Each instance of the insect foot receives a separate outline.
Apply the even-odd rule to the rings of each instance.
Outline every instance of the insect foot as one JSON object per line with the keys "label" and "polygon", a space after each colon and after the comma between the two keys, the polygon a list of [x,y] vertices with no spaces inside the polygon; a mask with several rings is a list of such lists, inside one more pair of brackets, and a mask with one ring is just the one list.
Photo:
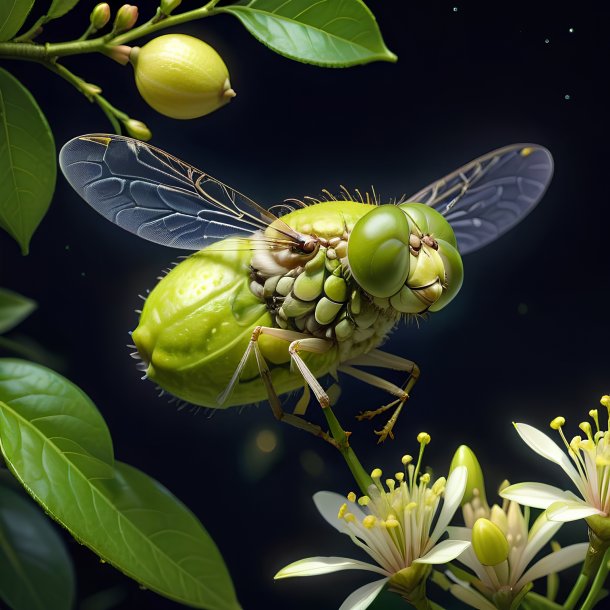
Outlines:
{"label": "insect foot", "polygon": [[129,58],[134,67],[136,85],[144,100],[153,108],[165,116],[177,119],[190,119],[200,117],[210,113],[229,102],[237,94],[231,87],[227,68],[223,60],[213,48],[199,39],[181,34],[170,34],[155,38],[141,48],[133,47]]}

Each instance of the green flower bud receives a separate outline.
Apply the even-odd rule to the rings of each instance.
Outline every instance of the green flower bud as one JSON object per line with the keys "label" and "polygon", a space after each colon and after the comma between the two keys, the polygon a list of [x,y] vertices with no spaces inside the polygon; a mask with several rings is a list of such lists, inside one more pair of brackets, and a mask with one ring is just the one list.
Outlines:
{"label": "green flower bud", "polygon": [[468,477],[465,492],[462,501],[462,506],[467,503],[471,502],[475,496],[474,491],[476,489],[481,503],[486,505],[486,498],[483,475],[481,467],[473,451],[466,445],[461,445],[456,451],[452,459],[450,467],[450,472],[459,466],[466,466],[468,473]]}
{"label": "green flower bud", "polygon": [[152,134],[148,128],[143,122],[136,120],[132,119],[128,119],[123,123],[130,136],[138,139],[143,141],[147,141],[152,138]]}
{"label": "green flower bud", "polygon": [[90,21],[91,25],[96,31],[106,26],[110,19],[111,13],[110,6],[106,2],[100,3],[95,6],[90,15]]}
{"label": "green flower bud", "polygon": [[236,94],[231,87],[227,68],[222,59],[214,49],[199,39],[181,34],[170,34],[155,38],[141,48],[135,47],[132,51],[130,60],[134,66],[137,87],[144,100],[153,108],[162,114],[177,119],[190,119],[199,117],[210,113],[227,103]]}
{"label": "green flower bud", "polygon": [[160,9],[163,14],[167,16],[171,14],[181,3],[182,0],[161,0],[160,5]]}
{"label": "green flower bud", "polygon": [[499,527],[489,520],[484,518],[479,518],[475,523],[472,530],[472,547],[479,561],[486,566],[495,566],[508,559],[509,549],[508,541]]}
{"label": "green flower bud", "polygon": [[131,29],[136,23],[138,16],[138,9],[136,6],[125,4],[119,8],[114,23],[113,31],[116,33],[125,31]]}

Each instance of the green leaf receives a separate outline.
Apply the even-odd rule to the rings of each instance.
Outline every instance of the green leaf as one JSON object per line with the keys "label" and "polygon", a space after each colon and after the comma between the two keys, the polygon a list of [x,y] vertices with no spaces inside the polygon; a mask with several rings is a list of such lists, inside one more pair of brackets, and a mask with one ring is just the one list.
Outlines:
{"label": "green leaf", "polygon": [[0,597],[14,610],[71,610],[74,598],[74,574],[71,560],[58,533],[36,505],[31,500],[7,486],[0,484]]}
{"label": "green leaf", "polygon": [[64,15],[74,8],[78,4],[79,0],[53,0],[53,1],[46,15],[49,21],[51,19],[56,19]]}
{"label": "green leaf", "polygon": [[[124,463],[117,462],[115,480],[100,481],[92,495],[104,531],[98,536],[99,547],[93,549],[124,572],[145,586],[174,600],[200,608],[219,610],[235,610],[240,609],[230,577],[218,549],[202,525],[188,509],[164,487],[146,474]],[[116,537],[121,531],[121,538]]]}
{"label": "green leaf", "polygon": [[19,244],[24,255],[28,253],[30,239],[48,209],[55,187],[57,166],[55,145],[51,131],[44,115],[30,93],[20,82],[0,67],[0,227],[6,230]]}
{"label": "green leaf", "polygon": [[[4,449],[11,446],[15,452],[15,465],[34,476],[39,476],[42,469],[46,476],[52,474],[47,469],[59,459],[67,460],[91,477],[112,478],[114,459],[112,441],[104,420],[92,401],[75,385],[55,372],[40,365],[19,359],[3,358],[0,362],[0,400],[5,404],[0,410],[0,438]],[[58,489],[51,488],[46,490],[46,494],[53,496],[61,494]],[[78,507],[74,505],[73,510],[78,511]]]}
{"label": "green leaf", "polygon": [[315,2],[308,0],[242,0],[242,2],[229,6],[216,8],[216,12],[225,12],[236,16],[257,39],[278,53],[294,60],[329,67],[346,67],[378,60],[395,62],[397,58],[385,45],[374,16],[361,0],[319,0]]}
{"label": "green leaf", "polygon": [[3,0],[0,3],[0,41],[6,41],[12,39],[19,30],[25,21],[34,3],[34,0]]}
{"label": "green leaf", "polygon": [[0,334],[7,332],[16,326],[33,312],[37,306],[36,302],[12,291],[0,287]]}
{"label": "green leaf", "polygon": [[[85,544],[101,557],[146,587],[169,598],[196,607],[211,610],[239,610],[230,577],[218,549],[201,524],[183,504],[161,485],[143,473],[125,464],[115,463],[115,469],[109,468],[108,452],[111,448],[105,427],[97,410],[81,391],[61,376],[37,365],[13,359],[0,359],[0,447],[10,469],[34,498],[79,541]],[[95,431],[94,421],[103,427]]]}

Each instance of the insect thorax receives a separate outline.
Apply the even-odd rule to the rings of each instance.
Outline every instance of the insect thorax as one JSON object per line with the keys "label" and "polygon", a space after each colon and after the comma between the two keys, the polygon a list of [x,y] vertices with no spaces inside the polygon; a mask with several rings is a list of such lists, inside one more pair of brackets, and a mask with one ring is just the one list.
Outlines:
{"label": "insect thorax", "polygon": [[351,277],[347,263],[347,234],[329,239],[325,245],[320,244],[316,254],[303,264],[291,267],[292,260],[283,266],[277,262],[282,258],[266,249],[255,250],[252,260],[250,289],[255,295],[266,303],[277,327],[335,341],[338,345],[340,358],[344,360],[378,346],[397,322],[400,316],[393,308],[380,306],[372,301],[369,295],[361,289]]}

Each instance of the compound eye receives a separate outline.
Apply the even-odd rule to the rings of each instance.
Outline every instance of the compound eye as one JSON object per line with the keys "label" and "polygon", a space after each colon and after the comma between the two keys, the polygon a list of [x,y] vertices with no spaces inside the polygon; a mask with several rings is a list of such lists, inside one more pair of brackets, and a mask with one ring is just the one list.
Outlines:
{"label": "compound eye", "polygon": [[386,298],[395,294],[402,288],[409,274],[409,242],[410,230],[406,215],[398,206],[387,204],[378,207],[358,220],[350,234],[348,242],[347,257],[353,277],[363,290],[376,297]]}

